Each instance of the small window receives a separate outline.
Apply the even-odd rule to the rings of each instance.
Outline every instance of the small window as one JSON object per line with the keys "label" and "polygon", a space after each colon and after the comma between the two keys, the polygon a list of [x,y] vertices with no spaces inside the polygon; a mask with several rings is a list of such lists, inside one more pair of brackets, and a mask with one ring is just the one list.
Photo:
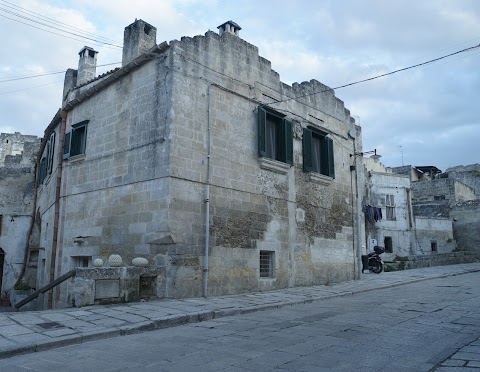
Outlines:
{"label": "small window", "polygon": [[394,220],[396,219],[395,212],[395,208],[394,195],[388,195],[387,193],[385,200],[386,212],[386,216],[387,220]]}
{"label": "small window", "polygon": [[435,195],[434,198],[434,200],[445,200],[446,198],[446,196],[444,195]]}
{"label": "small window", "polygon": [[260,277],[263,278],[270,278],[274,276],[274,252],[272,251],[260,251],[260,260],[259,264],[260,268]]}
{"label": "small window", "polygon": [[313,172],[335,178],[334,169],[334,163],[333,140],[327,136],[327,134],[317,130],[309,128],[305,128],[303,131],[303,168],[305,172]]}
{"label": "small window", "polygon": [[285,119],[284,115],[262,107],[258,107],[258,152],[260,157],[265,157],[292,165],[293,163],[293,140],[292,123]]}
{"label": "small window", "polygon": [[79,267],[82,268],[87,268],[91,266],[92,257],[90,256],[74,256],[72,257],[73,263],[73,268]]}
{"label": "small window", "polygon": [[385,253],[393,253],[393,250],[392,237],[385,237],[384,239],[384,243]]}
{"label": "small window", "polygon": [[437,242],[435,241],[431,241],[431,251],[433,252],[437,252]]}
{"label": "small window", "polygon": [[74,156],[85,154],[86,146],[87,128],[88,120],[81,122],[76,124],[72,126],[72,130],[65,134],[64,147],[63,155],[64,159],[67,159]]}

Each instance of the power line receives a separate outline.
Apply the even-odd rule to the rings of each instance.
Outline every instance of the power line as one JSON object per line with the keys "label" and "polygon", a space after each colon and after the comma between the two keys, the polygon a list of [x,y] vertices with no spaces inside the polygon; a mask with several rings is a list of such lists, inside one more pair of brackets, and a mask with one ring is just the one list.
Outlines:
{"label": "power line", "polygon": [[425,65],[430,64],[449,57],[479,48],[480,44],[474,46],[463,49],[440,57],[427,61],[410,66],[392,71],[387,73],[382,74],[369,78],[357,81],[339,86],[333,88],[329,88],[318,92],[315,92],[304,95],[273,102],[263,106],[267,106],[271,105],[301,98],[325,92],[339,89],[347,87],[374,80],[383,77],[395,74],[396,73],[404,71]]}
{"label": "power line", "polygon": [[40,19],[47,21],[52,22],[65,28],[71,29],[81,33],[87,35],[94,37],[98,39],[102,39],[115,44],[119,45],[121,44],[115,41],[116,40],[109,39],[105,37],[88,32],[78,28],[56,20],[54,19],[32,11],[14,4],[4,0],[0,0],[4,4],[3,6],[9,7],[19,12],[28,14]]}
{"label": "power line", "polygon": [[[33,22],[52,29],[84,39],[98,43],[103,44],[108,47],[108,46],[118,48],[122,48],[121,46],[117,45],[111,43],[86,36],[81,35],[49,25],[39,21],[20,15],[19,14],[3,8],[0,8],[0,10],[8,14],[11,14],[19,18],[24,19],[28,21]],[[63,37],[83,42],[85,40],[81,40],[74,38],[55,32],[44,29],[33,25],[29,23],[23,22],[17,19],[8,17],[0,14],[2,17],[31,27]]]}
{"label": "power line", "polygon": [[[9,78],[0,79],[0,84],[3,83],[13,81],[22,80],[39,77],[58,74],[65,73],[66,70],[60,70],[62,71],[48,72],[35,74],[20,76]],[[122,62],[117,62],[115,63],[111,63],[99,65],[95,66],[97,67],[102,67],[112,65],[120,64]]]}
{"label": "power line", "polygon": [[16,90],[4,92],[0,92],[0,95],[10,94],[11,93],[15,93],[21,91],[32,89],[49,85],[57,84],[62,83],[65,81],[63,80],[59,80],[59,81],[38,85]]}

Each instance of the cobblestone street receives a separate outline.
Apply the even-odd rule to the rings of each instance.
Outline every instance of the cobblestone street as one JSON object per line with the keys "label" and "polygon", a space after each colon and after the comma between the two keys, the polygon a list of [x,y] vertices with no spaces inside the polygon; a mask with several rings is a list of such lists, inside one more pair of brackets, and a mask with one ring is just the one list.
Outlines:
{"label": "cobblestone street", "polygon": [[[377,275],[367,273],[361,281],[325,286],[293,289],[239,296],[179,301],[160,301],[122,306],[96,307],[45,312],[1,314],[0,332],[3,344],[10,342],[10,348],[3,347],[0,371],[82,371],[91,370],[114,371],[324,371],[470,371],[480,364],[480,294],[478,264],[469,264],[413,270]],[[217,308],[217,318],[199,322],[204,315]],[[151,324],[171,328],[144,332],[154,328]],[[17,319],[15,324],[5,325],[13,319]],[[46,322],[51,328],[43,329]],[[97,321],[98,329],[92,326]],[[33,352],[26,355],[11,355]]]}

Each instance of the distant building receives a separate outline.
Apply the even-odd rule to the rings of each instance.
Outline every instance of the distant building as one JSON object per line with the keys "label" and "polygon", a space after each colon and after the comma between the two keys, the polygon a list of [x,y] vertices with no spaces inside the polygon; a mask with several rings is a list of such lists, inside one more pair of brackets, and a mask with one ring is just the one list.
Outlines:
{"label": "distant building", "polygon": [[34,179],[35,161],[41,140],[35,136],[21,134],[17,132],[12,134],[0,133],[0,289],[2,298],[8,297],[7,293],[13,286],[23,266],[27,264],[24,280],[30,283],[33,288],[36,284],[36,267],[38,256],[38,247],[32,247],[31,255],[24,257],[27,246],[27,239],[32,220],[34,196]]}
{"label": "distant building", "polygon": [[[366,231],[368,245],[371,251],[374,245],[384,246],[386,251],[383,258],[387,261],[395,261],[397,257],[404,257],[412,259],[417,256],[447,253],[453,252],[456,247],[453,235],[452,221],[448,214],[444,214],[437,210],[433,213],[421,213],[421,209],[416,202],[423,199],[433,202],[434,196],[439,192],[444,192],[442,188],[435,188],[434,186],[438,180],[427,181],[438,172],[436,167],[414,167],[408,166],[397,168],[386,168],[380,163],[375,163],[369,158],[366,162],[367,177],[367,188],[365,205]],[[411,177],[418,181],[412,182]],[[462,188],[457,185],[458,190]]]}

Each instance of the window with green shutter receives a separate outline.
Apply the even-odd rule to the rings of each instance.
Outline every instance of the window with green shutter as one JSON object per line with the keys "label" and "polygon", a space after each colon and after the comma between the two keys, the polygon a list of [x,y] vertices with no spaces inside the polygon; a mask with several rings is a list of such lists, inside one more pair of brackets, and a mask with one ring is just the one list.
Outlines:
{"label": "window with green shutter", "polygon": [[85,154],[86,146],[87,128],[88,120],[72,125],[72,130],[65,134],[64,145],[63,158],[67,159],[74,156]]}
{"label": "window with green shutter", "polygon": [[304,128],[303,133],[303,139],[302,143],[303,147],[303,170],[306,172],[313,172],[334,178],[335,178],[334,165],[334,157],[333,140],[327,136],[327,134],[316,129],[312,128]]}
{"label": "window with green shutter", "polygon": [[292,165],[293,163],[293,140],[292,123],[286,119],[284,115],[265,107],[260,106],[258,109],[258,152],[260,157],[265,157]]}
{"label": "window with green shutter", "polygon": [[47,158],[45,157],[43,157],[40,162],[39,166],[39,170],[38,175],[39,173],[38,180],[38,185],[43,184],[44,181],[47,174]]}
{"label": "window with green shutter", "polygon": [[47,175],[52,173],[54,158],[55,138],[56,134],[57,133],[53,132],[50,137],[49,141],[47,145],[47,158],[46,162],[47,162],[46,167],[46,171]]}

